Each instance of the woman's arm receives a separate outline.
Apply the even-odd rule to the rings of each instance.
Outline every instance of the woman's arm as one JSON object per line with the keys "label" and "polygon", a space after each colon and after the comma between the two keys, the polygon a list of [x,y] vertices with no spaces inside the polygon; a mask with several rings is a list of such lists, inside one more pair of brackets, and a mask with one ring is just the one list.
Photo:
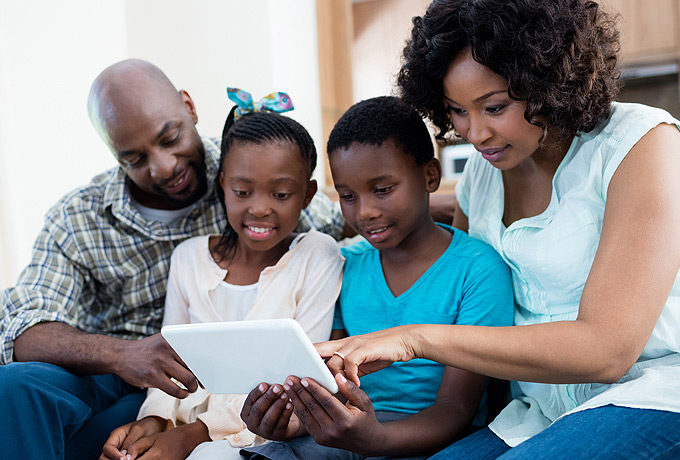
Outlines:
{"label": "woman's arm", "polygon": [[[337,349],[346,356],[344,363],[346,375],[356,381],[361,372],[374,371],[392,361],[423,357],[451,366],[503,379],[553,383],[614,382],[624,375],[639,357],[658,319],[680,267],[680,179],[680,162],[677,157],[680,150],[680,132],[671,125],[661,125],[653,129],[634,146],[616,171],[609,186],[600,243],[582,295],[577,319],[538,325],[493,328],[473,326],[412,325],[346,339],[334,344],[319,344],[317,348],[327,358]],[[329,360],[329,366],[337,370],[343,370],[342,360],[336,356]],[[459,212],[458,225],[463,225]]]}

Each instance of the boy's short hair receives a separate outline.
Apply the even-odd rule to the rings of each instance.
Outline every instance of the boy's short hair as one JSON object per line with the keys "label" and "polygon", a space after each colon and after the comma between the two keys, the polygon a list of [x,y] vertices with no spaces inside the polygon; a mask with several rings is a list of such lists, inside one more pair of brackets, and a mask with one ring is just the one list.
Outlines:
{"label": "boy's short hair", "polygon": [[429,132],[422,118],[414,108],[397,97],[389,96],[381,96],[362,101],[349,108],[338,121],[331,132],[327,144],[328,155],[339,149],[346,148],[355,143],[380,146],[391,138],[404,153],[413,157],[418,165],[422,165],[434,157],[433,143]]}

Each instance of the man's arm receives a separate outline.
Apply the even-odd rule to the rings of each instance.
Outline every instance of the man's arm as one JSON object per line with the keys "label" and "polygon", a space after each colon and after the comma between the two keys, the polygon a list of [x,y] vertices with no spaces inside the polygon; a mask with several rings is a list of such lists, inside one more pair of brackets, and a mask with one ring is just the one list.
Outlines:
{"label": "man's arm", "polygon": [[[58,365],[82,374],[116,374],[132,385],[144,388],[155,387],[177,398],[184,398],[197,389],[196,378],[162,337],[158,334],[137,341],[125,340],[98,334],[88,334],[61,322],[43,322],[30,327],[15,340],[14,355],[16,361],[39,361]],[[173,377],[182,383],[189,391],[183,389],[169,379]]]}
{"label": "man's arm", "polygon": [[192,391],[197,387],[195,379],[161,337],[155,336],[139,341],[129,341],[97,334],[88,334],[76,328],[78,316],[88,314],[94,300],[90,294],[84,294],[91,280],[89,274],[77,258],[80,252],[62,227],[52,224],[62,243],[58,244],[53,232],[46,227],[41,230],[34,246],[32,261],[21,274],[16,286],[3,291],[3,304],[0,313],[0,362],[25,361],[38,361],[59,365],[80,374],[93,374],[114,373],[134,385],[142,387],[159,387],[173,395],[181,397],[189,394],[171,381],[169,377],[174,377]]}

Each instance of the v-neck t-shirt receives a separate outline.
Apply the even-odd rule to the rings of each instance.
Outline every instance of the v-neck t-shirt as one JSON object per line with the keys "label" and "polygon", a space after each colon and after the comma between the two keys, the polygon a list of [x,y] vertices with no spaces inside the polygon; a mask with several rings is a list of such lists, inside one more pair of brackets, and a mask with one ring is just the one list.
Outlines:
{"label": "v-neck t-shirt", "polygon": [[[441,225],[453,234],[451,242],[445,251],[409,289],[398,296],[394,296],[386,281],[380,260],[380,253],[365,240],[341,250],[346,259],[342,288],[336,308],[335,329],[344,328],[349,336],[358,335],[407,324],[454,324],[496,326],[506,326],[512,323],[512,290],[508,268],[493,248],[451,227]],[[361,387],[369,396],[376,411],[415,413],[434,405],[445,366],[425,359],[416,359],[405,363],[396,363],[380,371],[361,377]]]}

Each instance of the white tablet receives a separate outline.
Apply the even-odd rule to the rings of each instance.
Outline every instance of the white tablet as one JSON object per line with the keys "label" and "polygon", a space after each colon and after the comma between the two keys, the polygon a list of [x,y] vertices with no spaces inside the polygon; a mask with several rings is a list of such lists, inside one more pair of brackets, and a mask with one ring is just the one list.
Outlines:
{"label": "white tablet", "polygon": [[288,375],[313,378],[332,393],[336,393],[338,388],[333,376],[300,325],[294,319],[274,319],[269,320],[238,321],[164,326],[161,331],[162,335],[203,385],[210,393],[219,394],[248,393],[261,382],[283,384]]}

